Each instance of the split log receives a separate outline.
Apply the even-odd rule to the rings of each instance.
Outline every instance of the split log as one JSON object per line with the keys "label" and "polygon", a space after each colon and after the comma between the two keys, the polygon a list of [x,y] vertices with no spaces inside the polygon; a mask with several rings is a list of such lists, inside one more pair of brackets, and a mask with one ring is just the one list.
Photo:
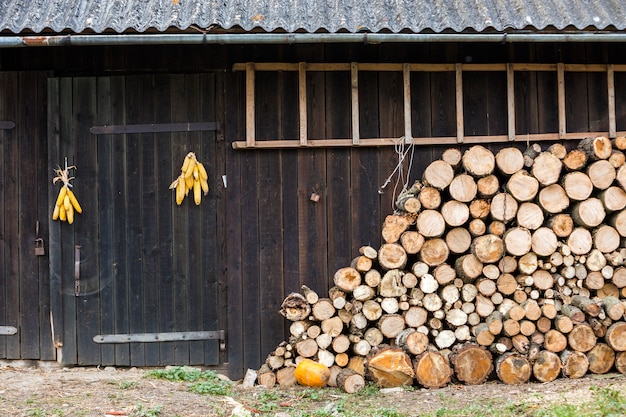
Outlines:
{"label": "split log", "polygon": [[493,359],[491,353],[483,347],[472,343],[467,343],[462,345],[457,345],[452,350],[449,359],[457,379],[462,382],[469,385],[476,385],[484,383],[492,373],[493,369]]}
{"label": "split log", "polygon": [[523,202],[519,207],[516,216],[518,226],[523,227],[530,230],[534,230],[539,228],[544,222],[544,215],[542,210],[537,204],[530,202]]}
{"label": "split log", "polygon": [[409,355],[399,347],[391,347],[384,344],[369,352],[366,361],[366,367],[369,378],[377,385],[385,388],[412,385],[415,374]]}
{"label": "split log", "polygon": [[586,138],[580,141],[577,148],[585,153],[590,160],[608,159],[612,152],[612,143],[607,137],[601,136],[593,138]]}
{"label": "split log", "polygon": [[381,234],[385,242],[389,243],[393,243],[397,242],[402,234],[408,229],[412,222],[409,216],[403,215],[388,215],[385,219],[382,228]]}
{"label": "split log", "polygon": [[280,369],[276,371],[276,381],[281,388],[290,388],[296,386],[297,384],[295,376],[295,366],[288,366]]}
{"label": "split log", "polygon": [[474,145],[463,154],[462,161],[462,165],[465,170],[472,175],[478,177],[489,175],[494,171],[495,165],[495,158],[492,152],[480,145]]}
{"label": "split log", "polygon": [[416,227],[418,232],[426,238],[437,237],[442,236],[446,227],[445,219],[439,211],[427,209],[420,212],[416,220]]}
{"label": "split log", "polygon": [[[406,265],[407,259],[407,253],[401,245],[394,243],[385,243],[380,248],[378,252],[378,264],[385,270],[403,269]],[[336,285],[343,289],[342,287],[335,282]]]}
{"label": "split log", "polygon": [[588,175],[580,171],[574,171],[565,175],[562,181],[562,185],[567,195],[571,200],[582,201],[590,197],[593,191],[593,187],[594,185]]}
{"label": "split log", "polygon": [[396,337],[395,341],[397,346],[405,350],[414,355],[418,355],[426,351],[429,343],[429,339],[427,335],[418,331],[413,328],[406,328],[399,333]]}
{"label": "split log", "polygon": [[414,365],[414,374],[416,379],[419,384],[427,388],[439,388],[448,384],[453,373],[453,371],[449,364],[448,360],[438,351],[427,351],[415,358]]}
{"label": "split log", "polygon": [[361,275],[356,269],[349,267],[345,267],[340,269],[335,273],[334,278],[334,285],[340,289],[348,293],[352,292],[355,288],[361,284]]}
{"label": "split log", "polygon": [[428,165],[424,171],[422,178],[422,182],[426,185],[442,190],[448,187],[454,177],[454,170],[449,164],[441,160],[436,160]]}
{"label": "split log", "polygon": [[616,186],[612,186],[598,194],[598,198],[602,201],[603,205],[607,211],[611,212],[620,211],[626,207],[626,192],[620,187]]}
{"label": "split log", "polygon": [[589,352],[596,344],[597,339],[593,330],[589,324],[585,323],[581,323],[574,326],[574,327],[567,337],[569,346],[574,350],[582,352]]}
{"label": "split log", "polygon": [[477,180],[477,184],[478,196],[481,198],[490,198],[494,196],[498,192],[500,188],[500,183],[498,177],[495,175],[487,175]]}
{"label": "split log", "polygon": [[557,237],[561,238],[568,237],[574,229],[573,221],[570,215],[565,213],[561,213],[554,216],[547,220],[546,226],[551,228],[554,232]]}
{"label": "split log", "polygon": [[529,201],[534,199],[539,189],[539,183],[537,179],[524,170],[520,170],[511,176],[506,185],[508,193],[519,202]]}
{"label": "split log", "polygon": [[510,175],[514,174],[520,170],[524,167],[524,157],[522,153],[518,148],[511,147],[507,147],[502,149],[496,154],[495,158],[495,162],[498,169],[501,172],[505,175]]}
{"label": "split log", "polygon": [[590,198],[574,205],[571,210],[571,214],[572,218],[576,224],[589,228],[596,227],[602,223],[606,215],[602,202],[597,198]]}
{"label": "split log", "polygon": [[506,353],[499,357],[496,362],[496,373],[500,381],[508,385],[515,384],[521,384],[527,382],[530,378],[532,370],[530,363],[526,358],[518,354],[510,353]]}
{"label": "split log", "polygon": [[563,165],[567,170],[572,171],[577,171],[583,168],[587,163],[587,155],[582,151],[578,149],[574,149],[569,152],[566,155],[562,160]]}
{"label": "split log", "polygon": [[543,152],[536,157],[531,170],[533,177],[537,179],[541,185],[546,186],[557,183],[560,177],[561,171],[563,164],[559,159],[549,152]]}
{"label": "split log", "polygon": [[432,210],[436,209],[440,206],[441,202],[441,196],[440,192],[437,188],[433,187],[425,187],[420,190],[418,197],[423,209],[428,210]]}
{"label": "split log", "polygon": [[361,390],[365,387],[365,381],[364,377],[355,371],[348,368],[343,368],[336,377],[336,385],[347,393],[352,394],[357,392]]}
{"label": "split log", "polygon": [[[442,205],[440,212],[446,224],[451,227],[457,227],[462,225],[466,223],[469,219],[469,208],[467,204],[454,200],[449,200]],[[438,236],[443,235],[443,231],[437,235]]]}
{"label": "split log", "polygon": [[490,207],[490,213],[493,219],[501,221],[506,223],[513,219],[517,213],[518,205],[517,201],[510,194],[506,193],[500,193],[495,195],[492,199]]}
{"label": "split log", "polygon": [[563,212],[570,204],[569,198],[561,185],[557,184],[553,184],[542,189],[539,193],[537,202],[547,213],[556,214]]}
{"label": "split log", "polygon": [[469,203],[476,197],[477,193],[477,186],[476,182],[472,176],[465,174],[460,174],[455,177],[451,182],[448,188],[448,191],[452,199],[461,202]]}
{"label": "split log", "polygon": [[608,345],[614,350],[620,352],[626,351],[626,322],[620,321],[612,324],[608,329],[605,336],[605,339]]}
{"label": "split log", "polygon": [[561,372],[562,366],[559,356],[552,352],[547,350],[543,350],[538,354],[536,359],[533,364],[533,374],[538,381],[543,382],[550,382],[556,379]]}
{"label": "split log", "polygon": [[615,362],[615,351],[605,343],[598,343],[586,354],[589,361],[589,371],[596,374],[605,374],[612,368]]}
{"label": "split log", "polygon": [[449,254],[449,250],[444,240],[439,238],[431,239],[425,241],[419,254],[420,256],[420,260],[430,266],[436,266],[441,264],[445,262],[448,258]]}
{"label": "split log", "polygon": [[564,350],[561,355],[562,371],[563,376],[569,378],[573,379],[577,378],[581,378],[587,373],[589,366],[589,361],[586,354],[576,351],[568,350]]}
{"label": "split log", "polygon": [[605,160],[600,160],[595,162],[588,166],[587,170],[587,174],[592,182],[594,187],[600,190],[604,190],[611,186],[616,177],[616,171],[609,161]]}
{"label": "split log", "polygon": [[[280,313],[287,319],[291,321],[298,321],[306,319],[309,317],[311,311],[310,306],[306,299],[302,294],[298,293],[290,293],[284,300],[281,305]],[[359,273],[355,271],[357,274]]]}

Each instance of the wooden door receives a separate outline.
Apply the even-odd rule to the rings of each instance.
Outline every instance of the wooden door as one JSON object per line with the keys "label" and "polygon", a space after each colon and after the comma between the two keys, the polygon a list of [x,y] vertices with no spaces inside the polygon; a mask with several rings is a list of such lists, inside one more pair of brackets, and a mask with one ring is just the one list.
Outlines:
{"label": "wooden door", "polygon": [[[61,363],[84,365],[152,366],[172,364],[218,365],[223,336],[218,319],[220,296],[217,275],[221,272],[215,186],[217,151],[215,125],[215,80],[212,74],[189,75],[146,75],[103,77],[57,78],[49,79],[49,152],[50,170],[58,165],[77,166],[71,171],[75,193],[83,209],[72,225],[59,221],[51,222],[50,231],[51,306],[56,343]],[[178,175],[185,155],[192,150],[207,168],[211,190],[197,207],[189,197],[178,207],[169,185]],[[52,203],[60,186],[51,186],[48,197]]]}

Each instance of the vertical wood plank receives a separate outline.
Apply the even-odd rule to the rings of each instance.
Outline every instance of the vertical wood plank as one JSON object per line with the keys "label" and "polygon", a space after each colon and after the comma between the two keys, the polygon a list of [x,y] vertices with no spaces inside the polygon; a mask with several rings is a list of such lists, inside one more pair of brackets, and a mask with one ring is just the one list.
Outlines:
{"label": "vertical wood plank", "polygon": [[[5,269],[6,262],[4,252],[5,254],[6,244],[5,239],[0,239],[0,323],[7,326],[7,296],[6,291],[7,275]],[[8,103],[10,103],[7,99],[10,73],[6,72],[0,72],[0,119],[5,120],[13,119],[13,115],[8,111]],[[10,135],[10,130],[0,129],[0,174],[4,179],[5,153],[5,147]],[[6,359],[6,344],[7,336],[0,336],[0,359]],[[0,207],[5,207],[5,181],[0,181]],[[4,233],[6,221],[4,210],[0,210],[0,232]]]}
{"label": "vertical wood plank", "polygon": [[508,137],[509,141],[514,141],[516,133],[516,123],[515,114],[516,110],[515,105],[515,84],[514,73],[512,64],[508,63],[507,66],[507,127]]}
{"label": "vertical wood plank", "polygon": [[405,63],[403,65],[403,86],[404,108],[404,131],[405,143],[413,143],[412,132],[411,109],[411,74],[409,68],[409,64]]}
{"label": "vertical wood plank", "polygon": [[[115,334],[114,321],[115,312],[114,308],[113,267],[114,263],[113,234],[113,197],[112,180],[113,176],[112,167],[112,144],[115,139],[112,135],[97,135],[94,139],[97,149],[97,190],[98,212],[99,253],[100,263],[98,270],[101,287],[100,294],[100,331],[104,334]],[[113,125],[111,86],[111,77],[97,77],[97,117],[96,124],[101,125]],[[101,349],[101,365],[106,366],[115,365],[115,345],[102,345]]]}
{"label": "vertical wood plank", "polygon": [[299,118],[299,130],[300,146],[306,146],[308,141],[307,112],[307,101],[306,78],[306,63],[300,61],[299,65],[298,78]]}
{"label": "vertical wood plank", "polygon": [[[48,195],[50,176],[48,168],[48,146],[46,138],[47,126],[47,111],[45,111],[47,100],[47,81],[49,74],[44,72],[38,72],[36,76],[36,113],[35,122],[38,139],[36,143],[37,176],[36,187],[37,198],[36,217],[39,227],[38,237],[42,237],[45,241],[45,246],[49,246],[47,239],[51,216]],[[48,259],[45,255],[37,259],[37,269],[39,293],[38,307],[39,323],[39,331],[38,338],[40,354],[38,360],[56,360],[56,352],[53,345],[50,324],[50,271]]]}
{"label": "vertical wood plank", "polygon": [[[159,308],[159,288],[160,280],[159,265],[160,261],[158,227],[155,227],[154,219],[165,220],[158,216],[158,205],[167,202],[166,194],[171,199],[171,193],[167,188],[169,184],[158,184],[157,172],[161,167],[159,166],[156,151],[156,134],[142,134],[139,139],[141,143],[140,156],[140,177],[134,179],[140,183],[140,193],[135,197],[140,203],[142,211],[141,219],[142,241],[141,251],[142,267],[141,283],[143,292],[143,302],[144,332],[159,332],[159,323],[154,319],[158,316]],[[143,122],[162,123],[165,121],[156,118],[156,107],[167,101],[168,95],[157,96],[156,87],[153,76],[145,75],[142,78],[143,102],[140,113],[140,118]],[[160,348],[158,343],[145,343],[144,348],[146,366],[158,366],[160,362]]]}
{"label": "vertical wood plank", "polygon": [[358,73],[358,65],[355,61],[350,64],[351,72],[351,89],[352,111],[351,118],[352,116],[352,135],[353,145],[359,145],[360,140],[359,117],[359,104]]}
{"label": "vertical wood plank", "polygon": [[74,162],[76,169],[70,172],[76,177],[72,182],[77,199],[85,210],[84,214],[76,214],[72,227],[75,235],[75,245],[80,246],[80,259],[74,259],[74,262],[80,262],[80,296],[75,297],[77,329],[76,328],[78,365],[97,365],[101,364],[100,345],[94,344],[92,338],[100,332],[100,293],[101,285],[98,272],[100,248],[96,213],[88,213],[98,206],[96,195],[98,186],[96,174],[97,148],[94,144],[95,138],[88,131],[96,120],[96,77],[78,77],[73,80],[73,103],[74,107],[73,122]]}
{"label": "vertical wood plank", "polygon": [[[244,359],[244,317],[243,310],[247,300],[243,299],[244,275],[242,261],[243,225],[241,221],[242,211],[242,195],[241,180],[244,152],[231,152],[226,164],[227,187],[226,196],[228,209],[225,213],[226,219],[226,233],[228,281],[227,325],[228,331],[227,347],[228,351],[228,367],[229,375],[242,376],[245,368]],[[233,72],[225,75],[226,80],[224,90],[226,95],[236,97],[235,100],[225,100],[224,117],[224,137],[229,138],[228,148],[237,135],[243,135],[246,130],[246,123],[245,88],[239,87],[245,84],[245,76]]]}
{"label": "vertical wood plank", "polygon": [[[112,189],[112,214],[114,220],[112,224],[113,248],[113,320],[114,333],[130,333],[129,318],[129,288],[127,284],[129,279],[128,269],[129,265],[127,250],[127,227],[129,220],[126,208],[128,192],[127,187],[128,168],[125,163],[127,150],[128,135],[121,135],[112,140],[111,172],[115,174],[110,178]],[[111,118],[113,124],[127,124],[126,112],[129,105],[126,85],[133,83],[124,76],[111,77]],[[129,366],[131,363],[130,344],[115,344],[115,363],[119,366]]]}
{"label": "vertical wood plank", "polygon": [[455,89],[456,93],[456,131],[457,143],[463,143],[464,139],[464,124],[463,101],[463,77],[462,64],[457,63],[455,66],[455,77],[456,85]]}
{"label": "vertical wood plank", "polygon": [[[207,202],[208,198],[204,197],[200,205],[194,204],[193,191],[191,189],[186,203],[188,211],[189,221],[187,249],[189,267],[188,279],[188,330],[203,330],[203,281],[214,279],[214,276],[205,276],[202,266],[203,266],[202,258],[207,255],[206,249],[203,245],[203,214],[207,209]],[[207,119],[202,113],[200,74],[196,74],[185,75],[185,84],[186,102],[185,107],[187,111],[184,120],[191,121]],[[205,343],[201,341],[189,341],[189,364],[194,365],[203,364],[204,360],[203,348]],[[186,134],[188,149],[196,153],[197,158],[202,158],[201,137],[201,132],[190,132]],[[215,299],[207,300],[207,303],[215,303]],[[207,161],[199,159],[202,163]]]}
{"label": "vertical wood plank", "polygon": [[[189,258],[188,253],[189,249],[189,210],[194,208],[193,195],[186,197],[181,206],[173,205],[173,265],[174,287],[174,324],[177,331],[189,331],[189,307],[188,303],[189,293]],[[187,120],[187,107],[184,75],[171,75],[171,122],[182,122]],[[182,132],[171,133],[172,141],[172,156],[174,167],[180,167],[185,156],[190,150],[186,133]],[[179,365],[189,365],[189,342],[185,341],[174,342],[175,363]]]}
{"label": "vertical wood plank", "polygon": [[615,85],[614,68],[613,64],[607,64],[607,84],[608,106],[609,138],[616,138],[616,126],[615,103]]}
{"label": "vertical wood plank", "polygon": [[245,100],[246,106],[246,141],[248,147],[253,147],[255,143],[255,74],[254,63],[246,63],[246,96]]}
{"label": "vertical wood plank", "polygon": [[[177,330],[175,323],[174,310],[174,297],[175,287],[172,256],[173,250],[173,216],[178,216],[180,211],[176,205],[174,192],[167,188],[173,179],[180,175],[182,160],[176,159],[182,156],[172,154],[172,139],[170,133],[157,133],[155,137],[156,158],[157,160],[156,181],[158,185],[159,195],[167,190],[167,198],[157,198],[157,213],[159,221],[156,227],[158,235],[158,263],[159,279],[157,284],[158,288],[158,310],[157,314],[160,332],[172,332]],[[154,108],[154,119],[160,121],[170,121],[172,112],[171,87],[171,76],[167,74],[154,75],[154,96],[161,98]],[[164,342],[159,344],[159,365],[175,364],[174,342]]]}
{"label": "vertical wood plank", "polygon": [[[125,161],[126,165],[126,179],[127,217],[125,246],[128,254],[127,262],[128,266],[128,310],[129,332],[134,333],[141,333],[145,331],[145,319],[143,313],[144,301],[143,269],[142,254],[142,220],[141,181],[142,163],[141,158],[143,145],[140,134],[127,134]],[[145,85],[145,76],[134,75],[127,77],[126,91],[127,95],[127,103],[126,112],[128,124],[142,123],[142,113],[144,106],[149,106],[149,87]],[[146,366],[145,349],[145,343],[130,343],[131,366]]]}
{"label": "vertical wood plank", "polygon": [[567,132],[566,121],[566,110],[565,81],[564,66],[562,62],[557,63],[557,74],[558,114],[559,138],[562,140]]}
{"label": "vertical wood plank", "polygon": [[[50,221],[48,231],[48,253],[50,276],[50,316],[53,344],[56,353],[56,349],[61,347],[64,335],[62,313],[63,308],[61,292],[61,279],[62,257],[60,241],[60,221]],[[48,122],[47,126],[48,156],[47,172],[48,178],[46,182],[48,201],[54,202],[58,191],[57,187],[53,187],[50,178],[57,162],[60,151],[60,82],[58,78],[50,78],[47,83],[48,91]],[[49,210],[47,216],[51,216]]]}

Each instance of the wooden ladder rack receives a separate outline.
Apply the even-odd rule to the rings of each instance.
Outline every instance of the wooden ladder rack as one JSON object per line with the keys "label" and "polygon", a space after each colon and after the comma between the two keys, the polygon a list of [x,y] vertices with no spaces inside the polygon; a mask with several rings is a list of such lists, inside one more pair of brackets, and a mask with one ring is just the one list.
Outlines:
{"label": "wooden ladder rack", "polygon": [[[579,139],[590,136],[606,136],[613,138],[617,136],[626,135],[626,131],[616,131],[614,77],[615,72],[626,72],[626,65],[600,64],[535,64],[531,63],[485,64],[460,64],[374,63],[254,63],[235,63],[233,71],[246,71],[246,140],[232,142],[233,149],[288,148],[314,148],[364,146],[387,146],[399,144],[400,138],[361,138],[359,130],[359,94],[358,79],[359,71],[398,72],[403,73],[404,143],[421,145],[500,142],[560,140]],[[298,72],[299,134],[299,139],[256,140],[255,131],[255,75],[256,71],[287,71]],[[332,71],[346,71],[350,73],[351,87],[351,115],[352,137],[345,139],[332,138],[320,139],[312,139],[308,137],[307,126],[307,96],[306,75],[307,71],[327,72]],[[412,137],[411,109],[411,72],[455,72],[456,136],[436,137]],[[463,90],[463,72],[506,72],[507,110],[507,134],[499,135],[469,136],[464,134]],[[558,133],[517,134],[515,130],[515,103],[514,82],[515,72],[557,72]],[[597,72],[606,73],[607,80],[608,112],[609,132],[567,132],[566,116],[565,72]]]}

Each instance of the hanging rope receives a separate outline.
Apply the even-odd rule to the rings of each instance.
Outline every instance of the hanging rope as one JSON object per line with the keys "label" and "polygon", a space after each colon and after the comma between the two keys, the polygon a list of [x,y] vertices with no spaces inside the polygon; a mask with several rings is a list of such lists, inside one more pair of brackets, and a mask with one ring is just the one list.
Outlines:
{"label": "hanging rope", "polygon": [[[404,135],[398,139],[394,145],[394,149],[398,158],[397,164],[382,186],[380,186],[378,190],[379,194],[383,194],[385,189],[393,179],[394,175],[397,175],[396,181],[394,185],[392,200],[392,211],[395,211],[395,205],[398,187],[401,182],[402,184],[402,188],[399,194],[401,194],[407,190],[410,179],[410,175],[412,167],[414,152],[415,147],[413,143],[406,145]],[[404,166],[406,157],[410,154],[406,174]]]}

